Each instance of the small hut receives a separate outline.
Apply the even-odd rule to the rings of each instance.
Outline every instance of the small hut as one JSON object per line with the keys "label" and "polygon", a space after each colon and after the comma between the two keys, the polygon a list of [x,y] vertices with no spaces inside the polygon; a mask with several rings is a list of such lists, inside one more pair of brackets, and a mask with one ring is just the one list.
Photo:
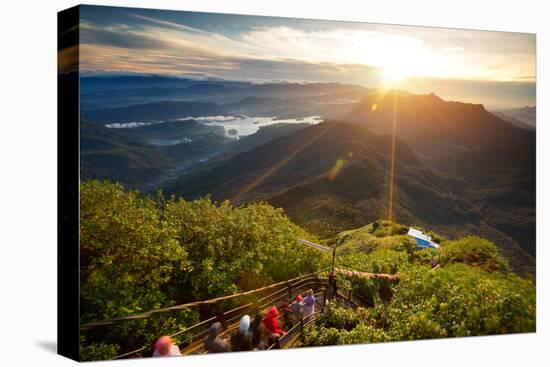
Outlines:
{"label": "small hut", "polygon": [[425,234],[424,235],[422,231],[415,229],[411,227],[408,232],[407,234],[415,239],[416,241],[417,248],[434,248],[439,249],[440,245],[436,243],[432,240],[431,236]]}

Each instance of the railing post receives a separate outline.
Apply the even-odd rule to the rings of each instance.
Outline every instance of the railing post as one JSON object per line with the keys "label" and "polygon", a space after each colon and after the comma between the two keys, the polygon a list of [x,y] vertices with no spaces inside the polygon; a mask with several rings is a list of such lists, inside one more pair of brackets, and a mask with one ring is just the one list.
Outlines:
{"label": "railing post", "polygon": [[290,282],[287,287],[288,287],[288,299],[291,300],[292,300],[292,296],[293,290],[292,285]]}
{"label": "railing post", "polygon": [[304,321],[303,316],[300,320],[300,334],[302,338],[303,336]]}
{"label": "railing post", "polygon": [[331,275],[330,277],[329,275],[329,300],[336,299],[337,299],[337,285],[335,276]]}
{"label": "railing post", "polygon": [[332,261],[331,272],[331,276],[334,276],[335,265],[336,253],[336,245],[333,245],[332,254]]}

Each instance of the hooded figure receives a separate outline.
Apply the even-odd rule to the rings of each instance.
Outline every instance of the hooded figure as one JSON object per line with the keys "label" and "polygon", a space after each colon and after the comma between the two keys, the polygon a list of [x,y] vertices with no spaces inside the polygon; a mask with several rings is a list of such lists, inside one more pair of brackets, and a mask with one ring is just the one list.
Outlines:
{"label": "hooded figure", "polygon": [[248,351],[252,350],[252,336],[249,330],[250,324],[250,318],[248,315],[244,315],[240,320],[239,329],[234,332],[231,336],[231,347],[232,351]]}
{"label": "hooded figure", "polygon": [[278,320],[277,318],[279,314],[276,306],[273,306],[268,312],[264,320],[264,325],[267,330],[267,334],[272,334],[268,337],[273,338],[280,337],[284,332],[283,330],[279,328],[278,324]]}
{"label": "hooded figure", "polygon": [[181,354],[178,346],[173,344],[171,338],[168,336],[162,336],[155,342],[155,350],[153,356],[154,357],[180,356]]}
{"label": "hooded figure", "polygon": [[251,338],[252,346],[253,350],[261,350],[265,349],[266,337],[266,331],[264,326],[262,322],[264,317],[262,312],[258,312],[255,317],[250,326]]}
{"label": "hooded figure", "polygon": [[292,303],[293,311],[295,322],[298,322],[303,316],[303,306],[302,295],[298,294],[295,301]]}
{"label": "hooded figure", "polygon": [[204,347],[208,353],[219,353],[228,351],[228,347],[226,341],[222,340],[219,336],[219,332],[220,332],[222,328],[222,324],[219,322],[214,322],[209,329],[208,336],[204,340]]}
{"label": "hooded figure", "polygon": [[313,290],[309,289],[306,297],[304,300],[303,316],[306,317],[314,313],[315,309],[315,298],[313,295]]}

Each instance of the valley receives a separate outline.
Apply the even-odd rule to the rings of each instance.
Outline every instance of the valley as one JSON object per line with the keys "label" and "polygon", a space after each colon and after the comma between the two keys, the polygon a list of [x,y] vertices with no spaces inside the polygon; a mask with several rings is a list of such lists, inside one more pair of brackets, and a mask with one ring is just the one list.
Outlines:
{"label": "valley", "polygon": [[[517,126],[485,110],[482,105],[445,101],[435,95],[417,95],[402,91],[371,90],[339,83],[260,85],[226,82],[193,83],[189,81],[167,80],[155,87],[143,85],[129,93],[126,87],[99,93],[99,81],[88,81],[87,93],[110,98],[112,106],[83,111],[81,126],[81,165],[83,179],[109,179],[149,194],[161,189],[166,196],[174,194],[188,200],[210,195],[216,201],[230,200],[234,204],[262,201],[283,209],[295,223],[322,237],[329,237],[339,232],[391,215],[399,222],[430,228],[450,237],[482,235],[496,242],[515,268],[522,272],[533,273],[535,253],[535,131]],[[128,95],[147,94],[154,87],[153,99],[178,92],[165,86],[171,82],[185,89],[186,100],[163,101],[124,105]],[[395,161],[392,173],[391,167],[392,157]]]}

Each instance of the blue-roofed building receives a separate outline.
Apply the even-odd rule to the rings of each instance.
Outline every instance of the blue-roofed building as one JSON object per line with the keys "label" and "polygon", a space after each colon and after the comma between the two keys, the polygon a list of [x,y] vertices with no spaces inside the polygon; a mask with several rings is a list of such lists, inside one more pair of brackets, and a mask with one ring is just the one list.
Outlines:
{"label": "blue-roofed building", "polygon": [[407,234],[412,237],[416,240],[417,248],[434,248],[439,249],[440,245],[436,243],[432,240],[431,236],[424,234],[420,231],[411,227],[409,230]]}

